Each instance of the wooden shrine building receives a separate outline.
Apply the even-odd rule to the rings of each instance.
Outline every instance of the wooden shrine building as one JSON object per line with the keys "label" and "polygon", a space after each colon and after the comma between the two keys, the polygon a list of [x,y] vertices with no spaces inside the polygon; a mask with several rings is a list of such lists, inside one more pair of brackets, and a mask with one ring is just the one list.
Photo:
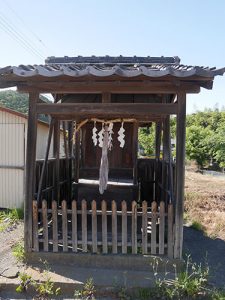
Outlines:
{"label": "wooden shrine building", "polygon": [[[45,65],[21,65],[17,67],[8,67],[0,69],[0,88],[17,87],[18,91],[29,93],[29,111],[26,168],[25,221],[25,248],[27,252],[75,252],[77,256],[81,252],[123,254],[151,254],[180,259],[182,255],[183,230],[184,181],[186,94],[199,93],[201,88],[212,89],[214,77],[224,73],[225,69],[181,65],[179,57],[83,57],[79,56],[59,58],[51,57],[46,60]],[[152,126],[155,122],[155,157],[150,159],[138,157],[138,127]],[[44,160],[35,161],[36,154],[37,124],[39,114],[50,115],[49,133]],[[176,116],[176,159],[171,158],[170,115]],[[51,93],[55,103],[44,103],[39,100],[40,93]],[[64,134],[64,143],[65,157],[59,156],[59,138],[61,129]],[[49,149],[53,142],[53,158],[49,159]]]}

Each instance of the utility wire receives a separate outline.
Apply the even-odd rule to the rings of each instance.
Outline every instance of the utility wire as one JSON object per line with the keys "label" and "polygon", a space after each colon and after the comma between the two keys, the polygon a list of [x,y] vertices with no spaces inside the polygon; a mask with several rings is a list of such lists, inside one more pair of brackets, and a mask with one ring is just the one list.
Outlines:
{"label": "utility wire", "polygon": [[41,43],[43,47],[45,47],[48,51],[48,47],[46,45],[38,35],[28,26],[27,25],[20,15],[9,5],[8,1],[4,0],[2,0],[5,4],[13,13],[17,18],[19,21],[20,19],[21,24],[23,24],[24,28],[30,32],[36,39],[39,43]]}
{"label": "utility wire", "polygon": [[24,36],[17,31],[9,22],[5,16],[4,17],[2,13],[0,15],[0,23],[2,26],[3,30],[4,30],[10,35],[14,37],[18,42],[23,44],[27,49],[27,50],[32,51],[32,53],[39,57],[39,58],[44,59],[45,57],[35,48],[32,45],[27,39],[28,38],[24,38]]}
{"label": "utility wire", "polygon": [[42,59],[43,59],[43,56],[38,54],[38,53],[28,46],[24,40],[19,37],[15,32],[8,27],[2,19],[0,15],[0,25],[3,30],[9,35],[12,37],[21,45],[29,52]]}

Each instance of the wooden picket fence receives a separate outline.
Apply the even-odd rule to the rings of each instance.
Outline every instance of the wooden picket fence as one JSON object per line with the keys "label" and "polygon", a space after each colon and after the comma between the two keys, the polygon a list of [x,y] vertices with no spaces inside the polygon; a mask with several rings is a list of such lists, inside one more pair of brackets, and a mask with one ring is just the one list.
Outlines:
{"label": "wooden picket fence", "polygon": [[154,254],[165,255],[172,259],[173,255],[173,226],[174,222],[173,213],[173,205],[169,203],[165,210],[165,203],[161,201],[159,206],[154,200],[149,208],[147,202],[143,201],[140,205],[133,201],[129,210],[126,201],[122,201],[119,206],[115,201],[108,202],[104,200],[100,203],[100,208],[97,209],[97,202],[93,200],[90,207],[86,200],[82,200],[81,203],[73,200],[69,209],[65,200],[61,201],[61,207],[57,207],[56,201],[52,201],[51,208],[47,208],[47,201],[43,199],[41,208],[38,207],[37,201],[33,201],[33,251],[37,252],[41,251],[52,252],[64,251],[65,252],[87,252],[105,254],[110,253],[115,254],[119,253],[124,254]]}

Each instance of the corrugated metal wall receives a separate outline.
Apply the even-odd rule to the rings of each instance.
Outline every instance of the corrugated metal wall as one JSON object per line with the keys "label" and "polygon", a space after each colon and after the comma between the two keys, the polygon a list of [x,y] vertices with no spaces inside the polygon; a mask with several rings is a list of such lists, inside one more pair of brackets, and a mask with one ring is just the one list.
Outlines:
{"label": "corrugated metal wall", "polygon": [[[25,157],[26,147],[27,125],[27,119],[5,111],[0,110],[0,208],[19,208],[23,206],[24,196],[24,177]],[[38,124],[37,139],[37,144],[36,155],[37,159],[43,159],[45,155],[48,133],[49,127],[40,123]],[[60,156],[64,156],[63,137],[61,133]],[[49,156],[52,157],[52,144]]]}
{"label": "corrugated metal wall", "polygon": [[24,179],[23,181],[24,173],[24,136],[25,124],[0,124],[0,131],[1,142],[0,151],[0,197],[1,207],[10,208],[17,207],[21,207],[22,203],[23,195],[24,187],[23,189]]}

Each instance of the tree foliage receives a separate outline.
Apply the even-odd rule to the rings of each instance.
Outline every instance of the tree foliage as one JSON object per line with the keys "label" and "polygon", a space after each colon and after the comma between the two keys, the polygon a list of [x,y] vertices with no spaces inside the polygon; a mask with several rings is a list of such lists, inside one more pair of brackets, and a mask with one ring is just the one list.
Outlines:
{"label": "tree foliage", "polygon": [[[212,165],[217,166],[221,168],[225,168],[225,110],[220,111],[216,108],[214,109],[207,109],[188,115],[187,114],[186,129],[186,158],[190,160],[195,160],[200,168],[205,167]],[[139,143],[144,150],[146,155],[152,155],[155,151],[154,147],[155,133],[154,127],[151,127],[150,133],[144,129],[139,130]],[[172,117],[170,120],[171,132],[171,137],[174,138],[176,137],[176,118]]]}
{"label": "tree foliage", "polygon": [[[29,99],[28,94],[24,94],[11,90],[8,90],[4,91],[0,91],[0,106],[3,106],[16,111],[26,114],[28,114],[28,107]],[[39,115],[39,119],[43,121],[48,122],[48,117],[44,115]],[[43,101],[48,102],[50,102],[46,97],[41,95],[40,97]]]}

